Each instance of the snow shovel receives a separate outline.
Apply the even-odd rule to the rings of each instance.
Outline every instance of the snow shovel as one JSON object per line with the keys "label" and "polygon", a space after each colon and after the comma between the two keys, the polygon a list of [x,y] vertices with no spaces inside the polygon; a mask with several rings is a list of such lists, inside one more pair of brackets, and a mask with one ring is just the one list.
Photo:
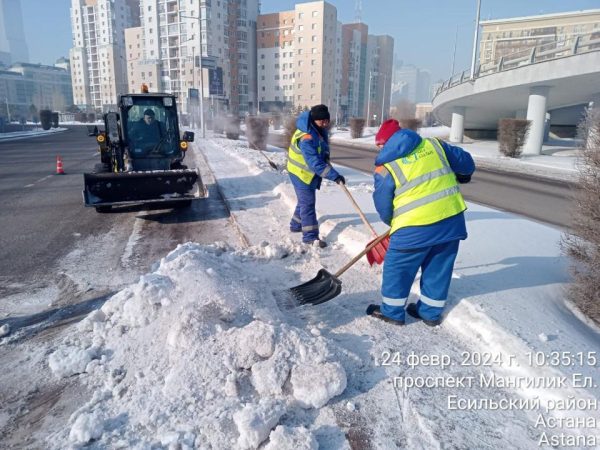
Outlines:
{"label": "snow shovel", "polygon": [[342,289],[342,283],[339,277],[366,254],[388,237],[389,230],[383,234],[374,239],[366,248],[353,258],[333,275],[324,269],[320,269],[316,277],[298,286],[290,288],[288,291],[293,302],[298,306],[309,304],[316,305],[329,301],[339,295]]}
{"label": "snow shovel", "polygon": [[279,171],[279,168],[263,151],[252,144],[250,144],[250,148],[257,150],[268,160],[270,166],[274,169],[278,171]]}
{"label": "snow shovel", "polygon": [[[367,259],[371,267],[374,263],[378,264],[382,264],[389,245],[389,236],[386,238],[372,248],[371,250],[367,252]],[[339,184],[349,198],[351,202],[357,211],[363,222],[370,230],[374,237],[377,238],[377,234],[375,230],[369,222],[345,184],[341,183]],[[373,242],[372,240],[369,245]]]}

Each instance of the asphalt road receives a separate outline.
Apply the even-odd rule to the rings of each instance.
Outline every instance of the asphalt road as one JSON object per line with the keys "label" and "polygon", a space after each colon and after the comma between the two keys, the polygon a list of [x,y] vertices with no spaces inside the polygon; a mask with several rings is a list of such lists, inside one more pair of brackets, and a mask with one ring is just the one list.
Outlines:
{"label": "asphalt road", "polygon": [[[572,223],[573,193],[573,185],[565,182],[507,172],[500,172],[478,167],[470,183],[461,185],[461,190],[466,200],[521,215],[534,220],[564,229],[569,229]],[[367,173],[373,173],[376,151],[337,143],[332,143],[331,148],[331,161]],[[283,147],[287,145],[281,135],[270,135],[270,143]]]}
{"label": "asphalt road", "polygon": [[[103,282],[110,284],[118,277],[124,284],[150,268],[151,264],[177,245],[186,241],[213,242],[218,239],[226,241],[231,234],[227,220],[228,214],[212,184],[209,199],[195,201],[191,208],[183,210],[160,210],[150,211],[132,208],[119,213],[99,214],[92,208],[85,208],[82,201],[83,173],[91,171],[98,160],[96,140],[87,136],[86,127],[74,126],[64,132],[14,141],[0,142],[0,255],[0,298],[53,285],[80,284],[85,280],[86,288],[101,292],[108,290]],[[65,175],[56,175],[56,155],[62,156]],[[60,263],[69,254],[69,266]],[[69,284],[64,282],[65,275],[70,278]],[[117,276],[126,272],[130,275],[126,277]],[[0,312],[4,309],[0,301]]]}

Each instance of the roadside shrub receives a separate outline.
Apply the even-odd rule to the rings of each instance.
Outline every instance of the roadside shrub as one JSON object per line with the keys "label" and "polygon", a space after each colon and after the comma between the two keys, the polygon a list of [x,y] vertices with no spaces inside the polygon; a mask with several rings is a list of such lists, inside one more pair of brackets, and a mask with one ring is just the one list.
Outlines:
{"label": "roadside shrub", "polygon": [[51,120],[52,112],[49,110],[44,109],[39,111],[40,120],[42,128],[42,129],[47,130],[51,129]]}
{"label": "roadside shrub", "polygon": [[353,117],[350,120],[351,139],[356,139],[362,137],[364,129],[365,123],[365,119],[363,118]]}
{"label": "roadside shrub", "polygon": [[520,157],[530,126],[530,121],[523,119],[504,118],[499,120],[498,125],[498,139],[500,152],[506,156],[514,158]]}
{"label": "roadside shrub", "polygon": [[59,124],[59,113],[57,112],[52,112],[51,117],[51,121],[53,129],[54,128],[58,128]]}
{"label": "roadside shrub", "polygon": [[420,119],[412,118],[406,118],[402,119],[399,119],[399,123],[402,129],[403,128],[412,130],[416,132],[422,126],[422,122]]}
{"label": "roadside shrub", "polygon": [[96,121],[96,114],[94,113],[88,113],[87,118],[88,122],[92,123]]}
{"label": "roadside shrub", "polygon": [[563,251],[572,259],[571,270],[573,280],[568,289],[568,298],[588,317],[600,325],[600,197],[598,193],[600,189],[600,109],[589,108],[586,112],[584,119],[578,128],[578,134],[582,139],[581,158],[578,165],[579,176],[575,194],[575,207],[574,211],[572,233],[565,233],[561,242]]}
{"label": "roadside shrub", "polygon": [[75,118],[74,116],[75,121],[82,123],[87,123],[87,114],[82,112],[77,112],[79,113],[75,113]]}
{"label": "roadside shrub", "polygon": [[246,125],[246,134],[250,148],[255,149],[266,150],[269,128],[269,121],[267,117],[255,116],[247,116],[245,121]]}
{"label": "roadside shrub", "polygon": [[286,142],[289,146],[292,137],[296,130],[296,124],[297,116],[295,115],[290,115],[292,116],[287,116],[284,123],[284,134],[286,138]]}
{"label": "roadside shrub", "polygon": [[237,140],[239,139],[240,131],[240,121],[237,115],[228,116],[225,120],[225,134],[228,139]]}

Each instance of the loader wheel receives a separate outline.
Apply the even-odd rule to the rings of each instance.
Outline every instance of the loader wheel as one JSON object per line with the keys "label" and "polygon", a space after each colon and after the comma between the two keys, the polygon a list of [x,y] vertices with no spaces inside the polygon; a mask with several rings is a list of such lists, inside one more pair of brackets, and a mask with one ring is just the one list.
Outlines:
{"label": "loader wheel", "polygon": [[106,213],[111,211],[111,206],[97,206],[95,208],[98,213]]}

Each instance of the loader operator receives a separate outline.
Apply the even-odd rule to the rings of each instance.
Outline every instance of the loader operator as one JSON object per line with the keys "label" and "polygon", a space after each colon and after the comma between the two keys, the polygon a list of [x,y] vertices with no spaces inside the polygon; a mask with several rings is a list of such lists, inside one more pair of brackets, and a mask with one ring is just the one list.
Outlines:
{"label": "loader operator", "polygon": [[337,183],[345,183],[345,179],[329,163],[328,127],[330,119],[330,114],[326,105],[317,105],[312,107],[310,111],[306,111],[300,114],[296,122],[296,130],[292,137],[288,151],[288,160],[287,167],[297,198],[297,204],[290,223],[290,232],[302,232],[302,239],[303,243],[324,248],[328,244],[319,238],[319,227],[315,209],[316,197],[316,190],[320,189],[322,178],[326,178]]}
{"label": "loader operator", "polygon": [[155,119],[155,114],[153,110],[149,108],[144,111],[144,117],[133,124],[131,131],[131,140],[133,143],[133,151],[135,155],[146,155],[160,143],[162,138],[167,134],[163,123]]}
{"label": "loader operator", "polygon": [[[374,203],[382,221],[391,226],[389,247],[384,260],[381,305],[368,305],[367,314],[390,323],[403,325],[405,321],[405,312],[431,326],[439,325],[445,305],[460,241],[468,238],[464,215],[466,206],[457,183],[468,183],[475,168],[474,162],[469,152],[436,139],[424,139],[411,129],[401,129],[397,120],[389,119],[382,124],[376,136],[376,144],[381,150],[375,160],[376,167],[374,176],[375,190],[373,194]],[[405,308],[412,285],[419,269],[421,269],[420,297],[417,303],[411,303]]]}

